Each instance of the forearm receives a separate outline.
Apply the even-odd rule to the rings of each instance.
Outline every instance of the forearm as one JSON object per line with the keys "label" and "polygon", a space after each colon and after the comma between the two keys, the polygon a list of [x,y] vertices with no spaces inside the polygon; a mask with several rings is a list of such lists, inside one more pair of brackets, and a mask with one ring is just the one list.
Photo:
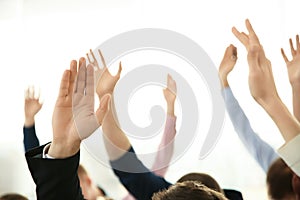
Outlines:
{"label": "forearm", "polygon": [[292,85],[293,101],[293,111],[294,115],[299,122],[300,122],[300,84],[296,84]]}
{"label": "forearm", "polygon": [[221,87],[224,88],[230,87],[229,86],[229,85],[227,77],[228,75],[227,74],[223,74],[219,73],[219,78],[221,83]]}
{"label": "forearm", "polygon": [[167,115],[174,117],[175,117],[174,111],[175,103],[175,102],[167,102]]}
{"label": "forearm", "polygon": [[278,98],[274,98],[270,101],[261,103],[262,106],[270,116],[275,123],[279,129],[285,141],[288,142],[300,134],[300,125],[296,118],[292,115],[283,103],[279,97]]}
{"label": "forearm", "polygon": [[119,158],[127,152],[131,145],[130,142],[125,134],[120,128],[116,120],[116,116],[117,115],[113,114],[113,109],[110,109],[107,114],[107,115],[104,120],[103,127],[102,125],[104,143],[110,160],[115,160]]}
{"label": "forearm", "polygon": [[174,116],[167,115],[167,117],[164,131],[163,136],[156,155],[154,163],[151,170],[152,171],[157,175],[164,176],[166,172],[168,169],[169,164],[173,155],[174,147],[174,139],[176,132],[176,117]]}
{"label": "forearm", "polygon": [[39,141],[36,135],[35,127],[34,123],[32,126],[27,126],[27,128],[24,124],[23,131],[23,142],[25,150],[26,151],[30,150],[31,149],[39,146]]}
{"label": "forearm", "polygon": [[121,182],[126,188],[135,198],[140,199],[150,199],[154,193],[167,188],[171,185],[165,179],[150,172],[137,157],[132,147],[129,147],[124,155],[118,159],[110,162],[112,168],[114,172],[117,176]]}
{"label": "forearm", "polygon": [[26,127],[30,127],[34,125],[35,124],[35,120],[33,116],[27,117],[25,115],[25,119],[24,126]]}
{"label": "forearm", "polygon": [[251,155],[258,163],[263,169],[266,173],[273,161],[278,158],[278,156],[273,148],[267,143],[260,138],[254,131],[247,117],[234,96],[232,92],[230,87],[222,89],[222,96],[223,96],[227,112],[233,125],[235,130],[239,137],[242,142]]}

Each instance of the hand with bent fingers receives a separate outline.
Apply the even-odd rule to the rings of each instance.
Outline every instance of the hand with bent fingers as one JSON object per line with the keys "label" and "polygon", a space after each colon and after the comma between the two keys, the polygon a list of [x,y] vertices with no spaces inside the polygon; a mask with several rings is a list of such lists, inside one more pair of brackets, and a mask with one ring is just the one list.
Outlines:
{"label": "hand with bent fingers", "polygon": [[296,49],[294,49],[294,47],[293,42],[291,38],[289,40],[291,53],[293,58],[292,60],[289,60],[286,55],[283,49],[284,48],[281,48],[281,52],[284,60],[286,64],[288,72],[289,80],[292,86],[293,85],[295,84],[300,85],[300,48],[299,35],[297,35],[296,38]]}
{"label": "hand with bent fingers", "polygon": [[219,77],[221,81],[223,89],[224,88],[229,87],[229,86],[227,78],[229,73],[231,72],[235,65],[237,60],[237,48],[231,44],[231,45],[227,47],[223,58],[219,67]]}
{"label": "hand with bent fingers", "polygon": [[246,20],[246,26],[249,34],[247,34],[240,32],[234,27],[233,27],[232,31],[239,41],[244,45],[248,52],[247,58],[249,66],[249,85],[250,91],[255,100],[260,104],[266,105],[270,101],[271,101],[275,98],[279,98],[277,92],[276,86],[275,85],[272,71],[271,62],[266,58],[265,53],[261,44],[260,43],[258,38],[251,25],[249,20]]}
{"label": "hand with bent fingers", "polygon": [[174,116],[174,108],[176,97],[177,90],[176,83],[172,77],[168,74],[167,79],[167,88],[163,90],[165,101],[166,99],[167,105],[167,114],[173,116]]}
{"label": "hand with bent fingers", "polygon": [[37,113],[39,112],[42,107],[43,103],[40,102],[40,96],[35,97],[35,91],[33,87],[28,87],[25,92],[25,104],[24,108],[25,114],[25,122],[24,124],[26,127],[33,126],[35,122],[34,118]]}
{"label": "hand with bent fingers", "polygon": [[[48,154],[55,158],[65,158],[74,155],[79,151],[81,140],[82,140],[88,137],[100,126],[94,111],[94,70],[92,65],[86,66],[86,60],[82,57],[79,61],[79,69],[77,73],[77,63],[75,60],[71,61],[70,70],[66,70],[63,75],[60,86],[59,95],[56,102],[53,114],[52,122],[53,132],[53,141],[49,149]],[[102,109],[106,110],[109,101],[103,101],[100,106]],[[105,115],[105,112],[101,113]]]}
{"label": "hand with bent fingers", "polygon": [[100,68],[96,58],[92,50],[90,48],[90,53],[93,59],[93,61],[90,59],[89,54],[86,54],[89,61],[89,63],[93,64],[95,68],[96,91],[100,99],[101,98],[107,93],[112,94],[115,86],[117,82],[120,78],[121,70],[122,72],[122,66],[120,61],[119,65],[119,69],[116,75],[114,76],[112,76],[108,69],[106,65],[106,63],[101,51],[98,48],[98,52],[102,62],[103,66],[104,67]]}

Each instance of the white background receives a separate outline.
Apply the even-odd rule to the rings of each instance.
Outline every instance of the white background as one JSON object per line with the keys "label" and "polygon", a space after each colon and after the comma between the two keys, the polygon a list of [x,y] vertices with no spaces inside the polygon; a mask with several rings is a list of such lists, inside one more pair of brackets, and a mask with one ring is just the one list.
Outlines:
{"label": "white background", "polygon": [[[44,105],[36,120],[36,128],[41,144],[51,141],[51,117],[61,75],[64,69],[68,68],[71,59],[77,59],[85,54],[89,49],[93,49],[109,38],[120,33],[140,28],[160,28],[169,29],[183,34],[195,41],[206,51],[217,67],[227,46],[231,43],[238,47],[238,60],[236,67],[230,76],[229,82],[235,95],[248,116],[255,131],[276,149],[284,143],[279,132],[271,120],[259,106],[253,100],[249,92],[247,82],[248,69],[245,49],[231,33],[232,25],[246,32],[244,22],[246,18],[250,19],[264,47],[267,56],[271,61],[278,91],[284,102],[291,108],[291,91],[287,76],[285,65],[280,53],[280,48],[289,49],[288,39],[299,33],[299,3],[295,0],[282,1],[278,0],[242,0],[213,0],[209,1],[193,0],[182,1],[178,0],[109,0],[66,0],[62,1],[56,0],[0,0],[0,40],[1,76],[0,81],[1,89],[0,114],[1,127],[0,194],[11,191],[19,192],[31,197],[33,190],[31,186],[32,182],[26,168],[25,160],[22,155],[22,128],[24,120],[24,89],[31,84],[41,88]],[[205,160],[197,160],[203,134],[196,141],[184,157],[170,167],[166,177],[170,181],[174,182],[185,173],[193,171],[206,172],[214,176],[223,188],[232,188],[242,191],[245,199],[266,199],[265,176],[263,172],[246,151],[236,135],[230,121],[227,116],[224,126],[222,136],[213,152]],[[82,161],[92,176],[95,182],[102,186],[110,196],[119,200],[125,193],[110,170],[98,163],[87,153],[83,149],[82,154]],[[139,102],[145,98],[145,104],[152,104],[145,94],[151,93],[157,104],[164,106],[161,89],[155,87],[137,95],[133,102]],[[204,83],[200,80],[198,97],[201,116],[211,116],[209,97],[204,97],[201,101],[201,94],[206,94]],[[138,112],[140,104],[136,103],[137,108],[131,108],[130,115],[139,119],[146,119],[137,123],[146,123],[147,116],[143,116],[143,112]],[[141,148],[137,145],[136,152],[156,149],[151,145]],[[176,109],[179,120],[176,127],[180,126],[180,107],[178,102]],[[209,120],[199,125],[199,131],[209,125]],[[143,63],[142,56],[136,56],[137,63]],[[124,68],[133,62],[128,59],[123,64]],[[191,75],[185,74],[192,81],[197,81]],[[112,64],[112,72],[116,71],[116,64]],[[155,63],[166,63],[166,61],[156,60]],[[17,158],[21,161],[17,163],[13,158]],[[160,55],[152,57],[159,60]],[[129,57],[134,59],[134,55]]]}

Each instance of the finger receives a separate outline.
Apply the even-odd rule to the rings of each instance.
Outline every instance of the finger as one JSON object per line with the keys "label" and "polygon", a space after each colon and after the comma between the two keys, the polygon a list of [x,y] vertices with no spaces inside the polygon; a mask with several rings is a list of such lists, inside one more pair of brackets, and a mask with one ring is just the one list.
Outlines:
{"label": "finger", "polygon": [[29,88],[29,99],[34,99],[34,87],[31,85]]}
{"label": "finger", "polygon": [[227,58],[231,58],[230,59],[236,58],[237,54],[237,50],[236,47],[231,44],[226,48],[224,55],[223,60]]}
{"label": "finger", "polygon": [[281,53],[285,62],[285,63],[289,62],[289,61],[282,47],[281,49]]}
{"label": "finger", "polygon": [[86,79],[86,95],[90,96],[94,96],[94,69],[92,65],[90,64],[89,64],[86,69],[87,73],[86,71],[87,74]]}
{"label": "finger", "polygon": [[233,45],[231,43],[232,50],[232,54],[231,59],[235,61],[237,60],[237,48]]}
{"label": "finger", "polygon": [[246,25],[246,27],[249,33],[249,37],[250,37],[255,40],[258,44],[259,42],[259,40],[251,24],[249,19],[246,19],[245,23]]}
{"label": "finger", "polygon": [[[81,65],[82,67],[83,62],[86,66],[86,59],[82,57],[79,59],[79,63],[78,67],[79,69]],[[79,70],[78,69],[78,71],[79,71]]]}
{"label": "finger", "polygon": [[35,92],[35,97],[33,97],[37,100],[41,99],[40,98],[40,94],[41,92],[40,87],[36,93]]}
{"label": "finger", "polygon": [[77,75],[77,62],[76,60],[72,60],[70,64],[70,81],[69,86],[68,93],[71,94],[73,93],[76,79]]}
{"label": "finger", "polygon": [[92,62],[90,58],[88,53],[86,53],[86,57],[87,57],[89,63],[93,63]]}
{"label": "finger", "polygon": [[176,94],[177,90],[176,85],[176,83],[170,74],[168,74],[167,79],[167,87],[171,92]]}
{"label": "finger", "polygon": [[296,42],[297,50],[299,53],[300,49],[299,36],[297,33],[296,38]]}
{"label": "finger", "polygon": [[249,45],[249,40],[247,35],[244,33],[240,33],[234,26],[232,29],[232,32],[235,36],[246,48],[247,50]]}
{"label": "finger", "polygon": [[24,92],[24,97],[26,100],[29,99],[29,88],[28,86]]}
{"label": "finger", "polygon": [[79,67],[76,83],[76,93],[78,93],[82,95],[84,95],[84,93],[86,82],[86,63],[84,58],[80,58],[79,62],[81,65]]}
{"label": "finger", "polygon": [[103,55],[100,49],[98,49],[99,57],[100,55],[101,61],[102,63],[104,68],[107,68],[107,66]]}
{"label": "finger", "polygon": [[97,61],[93,52],[91,48],[90,50],[90,54],[91,54],[93,58],[93,62],[96,62]]}
{"label": "finger", "polygon": [[290,37],[289,42],[292,56],[295,56],[296,52],[294,48],[292,39]]}
{"label": "finger", "polygon": [[70,74],[70,70],[65,70],[62,77],[60,85],[59,93],[59,97],[66,97],[68,94],[69,84]]}
{"label": "finger", "polygon": [[122,69],[122,64],[120,60],[119,64],[119,68],[117,74],[118,75],[120,76]]}

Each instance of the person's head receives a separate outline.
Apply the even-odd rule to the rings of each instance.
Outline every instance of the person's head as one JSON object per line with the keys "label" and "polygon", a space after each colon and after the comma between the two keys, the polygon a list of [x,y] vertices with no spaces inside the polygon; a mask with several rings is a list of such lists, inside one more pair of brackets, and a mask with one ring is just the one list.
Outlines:
{"label": "person's head", "polygon": [[174,185],[172,185],[169,189],[158,192],[153,195],[152,200],[181,200],[191,199],[212,200],[226,200],[228,199],[224,197],[224,195],[219,192],[215,191],[200,183],[195,181],[186,181],[182,182],[178,182]]}
{"label": "person's head", "polygon": [[9,193],[11,194],[6,194],[0,197],[0,200],[27,200],[29,199],[19,194],[13,193]]}
{"label": "person's head", "polygon": [[296,200],[300,200],[300,177],[295,174],[294,173],[292,181],[293,191],[295,192],[296,196]]}
{"label": "person's head", "polygon": [[267,181],[268,194],[270,198],[270,199],[279,200],[291,200],[295,199],[295,194],[293,190],[292,183],[293,173],[292,171],[281,158],[278,158],[277,160],[273,162],[268,171],[267,174],[266,183]]}
{"label": "person's head", "polygon": [[218,183],[214,178],[207,174],[203,173],[190,173],[181,177],[177,182],[191,181],[195,181],[199,182],[203,184],[209,188],[215,190],[215,191],[223,193],[223,191]]}
{"label": "person's head", "polygon": [[80,181],[80,185],[84,198],[90,200],[95,200],[98,198],[96,197],[105,196],[105,193],[101,192],[104,190],[97,188],[99,187],[95,185],[85,169],[82,165],[79,165],[77,173]]}

